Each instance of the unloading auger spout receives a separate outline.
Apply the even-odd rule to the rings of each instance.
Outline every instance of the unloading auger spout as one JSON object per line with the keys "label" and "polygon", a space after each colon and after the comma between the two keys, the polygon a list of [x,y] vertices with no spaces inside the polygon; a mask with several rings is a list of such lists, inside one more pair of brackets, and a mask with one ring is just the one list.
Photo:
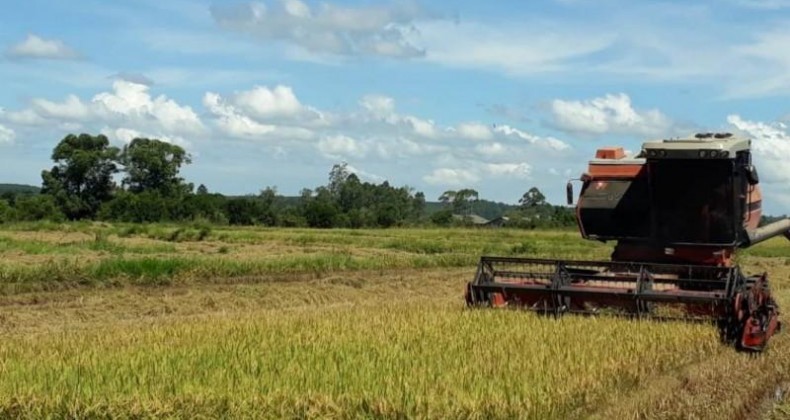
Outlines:
{"label": "unloading auger spout", "polygon": [[[742,350],[763,351],[771,336],[781,330],[778,307],[771,294],[767,273],[746,276],[733,261],[736,251],[783,234],[790,240],[790,218],[760,226],[762,198],[757,171],[752,162],[750,139],[736,137],[728,133],[704,133],[688,138],[644,142],[638,154],[628,157],[620,147],[599,149],[580,180],[582,186],[575,205],[577,222],[581,236],[585,239],[616,243],[610,261],[576,261],[484,256],[480,260],[475,278],[467,285],[466,300],[469,306],[519,307],[557,316],[569,313],[586,314],[605,314],[664,319],[679,319],[712,322],[718,324],[722,339]],[[574,203],[573,185],[569,182],[567,189],[569,205]]]}
{"label": "unloading auger spout", "polygon": [[761,227],[749,233],[749,244],[750,246],[764,241],[781,234],[790,239],[790,218],[786,218]]}

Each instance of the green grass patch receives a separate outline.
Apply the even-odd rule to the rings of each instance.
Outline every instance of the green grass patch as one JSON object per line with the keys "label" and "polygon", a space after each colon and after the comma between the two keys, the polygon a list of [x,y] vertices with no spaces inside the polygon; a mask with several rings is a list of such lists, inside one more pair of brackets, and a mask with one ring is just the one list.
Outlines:
{"label": "green grass patch", "polygon": [[70,255],[86,251],[92,251],[116,255],[131,254],[149,254],[172,253],[176,252],[176,248],[171,244],[125,244],[100,236],[93,240],[88,240],[60,243],[37,240],[20,240],[5,236],[0,236],[0,253],[9,252],[19,252],[32,255]]}
{"label": "green grass patch", "polygon": [[[49,260],[16,261],[13,257],[0,262],[0,286],[5,292],[89,285],[95,286],[131,284],[169,284],[173,282],[212,282],[230,278],[295,273],[320,273],[344,271],[452,267],[474,267],[482,255],[518,256],[536,258],[606,259],[612,247],[597,242],[580,240],[572,233],[561,231],[527,231],[512,229],[402,229],[332,230],[210,227],[196,224],[187,226],[163,225],[77,225],[75,229],[91,229],[92,240],[81,240],[62,243],[16,238],[13,231],[5,230],[0,237],[0,253],[19,252],[24,254],[50,256]],[[192,256],[177,254],[176,242],[197,242],[208,241],[214,251]],[[236,258],[238,252],[244,252],[244,258]],[[136,238],[146,238],[145,242],[130,240]],[[294,252],[294,246],[300,247],[303,252]],[[80,255],[91,255],[82,261]]]}
{"label": "green grass patch", "polygon": [[217,257],[121,258],[105,259],[95,263],[82,263],[75,259],[71,260],[46,262],[33,267],[24,265],[0,264],[0,293],[6,294],[82,286],[115,286],[127,284],[146,285],[167,285],[175,281],[190,283],[205,283],[222,282],[232,278],[297,273],[326,273],[357,270],[374,270],[408,268],[428,268],[472,266],[478,261],[474,257],[462,254],[444,254],[437,256],[411,255],[402,256],[364,257],[351,256],[346,253],[317,253],[305,255],[273,257],[256,260],[241,260]]}

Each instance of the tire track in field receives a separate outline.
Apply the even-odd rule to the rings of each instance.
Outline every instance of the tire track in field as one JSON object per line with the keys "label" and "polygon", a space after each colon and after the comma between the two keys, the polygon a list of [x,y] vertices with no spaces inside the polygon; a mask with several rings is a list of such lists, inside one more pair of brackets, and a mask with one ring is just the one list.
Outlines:
{"label": "tire track in field", "polygon": [[[790,381],[790,332],[784,331],[771,339],[768,349],[762,354],[741,353],[728,346],[722,345],[716,353],[703,360],[657,377],[621,394],[613,395],[602,403],[598,411],[589,415],[590,419],[749,419],[766,418],[774,408],[776,390],[787,386]],[[786,303],[790,294],[787,290],[782,290],[781,296]],[[786,323],[786,316],[781,320]]]}

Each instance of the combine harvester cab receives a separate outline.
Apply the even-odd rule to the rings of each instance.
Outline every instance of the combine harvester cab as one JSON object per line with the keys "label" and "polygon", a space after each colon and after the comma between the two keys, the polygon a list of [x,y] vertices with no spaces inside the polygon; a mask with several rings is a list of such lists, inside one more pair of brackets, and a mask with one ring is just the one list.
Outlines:
{"label": "combine harvester cab", "polygon": [[[742,350],[762,351],[773,334],[780,331],[779,310],[771,294],[767,274],[747,276],[732,261],[736,251],[778,235],[790,236],[790,218],[759,228],[762,200],[757,172],[752,164],[749,140],[725,134],[698,134],[691,138],[644,142],[641,152],[628,158],[621,148],[600,149],[581,178],[582,186],[576,205],[576,218],[582,238],[592,240],[617,242],[610,261],[572,261],[520,258],[481,257],[475,278],[467,285],[466,300],[469,306],[517,307],[557,316],[564,314],[606,314],[659,319],[679,319],[717,323],[723,340]],[[573,188],[570,182],[567,187],[568,205],[574,202]]]}

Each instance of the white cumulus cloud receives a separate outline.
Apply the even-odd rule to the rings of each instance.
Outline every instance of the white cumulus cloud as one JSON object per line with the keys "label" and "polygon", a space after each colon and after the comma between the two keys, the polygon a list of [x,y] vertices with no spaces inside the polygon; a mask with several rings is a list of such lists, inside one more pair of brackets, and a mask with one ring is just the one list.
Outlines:
{"label": "white cumulus cloud", "polygon": [[191,143],[185,139],[177,136],[159,135],[148,134],[132,129],[123,127],[115,129],[106,127],[100,131],[110,139],[115,140],[119,143],[127,144],[136,138],[154,138],[158,140],[177,145],[186,148],[191,148]]}
{"label": "white cumulus cloud", "polygon": [[[752,139],[752,147],[753,161],[758,170],[763,188],[764,202],[768,204],[768,211],[787,213],[790,208],[790,167],[787,163],[787,158],[790,154],[790,127],[781,122],[770,123],[747,120],[736,114],[727,116],[727,122],[738,132]],[[780,204],[781,210],[770,210],[777,209],[774,203]]]}
{"label": "white cumulus cloud", "polygon": [[232,98],[233,103],[248,114],[262,119],[275,118],[310,117],[306,114],[313,112],[301,104],[291,88],[287,86],[278,85],[273,88],[269,88],[265,86],[256,86],[250,90],[238,93]]}
{"label": "white cumulus cloud", "polygon": [[566,143],[558,139],[551,137],[540,137],[526,132],[517,128],[506,125],[502,125],[495,127],[494,132],[498,135],[506,138],[522,140],[530,144],[534,144],[547,149],[560,152],[569,150],[571,147]]}
{"label": "white cumulus cloud", "polygon": [[2,125],[0,125],[0,144],[8,144],[13,143],[15,137],[15,133],[13,130],[6,127]]}
{"label": "white cumulus cloud", "polygon": [[198,134],[204,130],[204,126],[195,112],[188,106],[181,105],[163,95],[152,97],[147,86],[117,79],[113,84],[113,90],[109,92],[101,92],[88,101],[84,101],[75,95],[68,95],[61,103],[39,98],[31,100],[31,109],[20,111],[11,118],[32,123],[42,123],[42,120],[66,123],[102,122],[108,124],[138,127],[163,132],[172,132],[186,134]]}
{"label": "white cumulus cloud", "polygon": [[55,127],[62,131],[93,130],[105,133],[108,137],[121,143],[127,142],[137,134],[185,146],[192,144],[186,137],[200,137],[205,135],[207,131],[202,121],[191,107],[180,104],[164,95],[152,96],[148,86],[123,80],[115,80],[112,85],[112,90],[99,93],[88,99],[83,99],[76,95],[68,95],[61,101],[39,98],[30,99],[30,108],[0,113],[0,120],[9,124],[36,128]]}
{"label": "white cumulus cloud", "polygon": [[[548,164],[563,164],[573,151],[570,145],[556,138],[538,136],[513,126],[503,125],[490,126],[480,122],[463,122],[451,126],[439,124],[430,119],[413,115],[404,115],[398,111],[394,98],[383,95],[366,95],[359,100],[359,110],[346,113],[334,113],[324,126],[315,127],[316,138],[315,149],[325,158],[336,160],[364,159],[382,164],[423,162],[428,168],[421,180],[432,185],[457,186],[493,179],[513,181],[527,179],[536,167],[545,172]],[[251,116],[237,110],[237,116],[256,120]],[[455,142],[458,138],[474,140],[473,142]]]}
{"label": "white cumulus cloud", "polygon": [[491,129],[487,126],[483,124],[475,122],[469,123],[463,123],[458,125],[457,130],[458,134],[463,138],[473,140],[480,140],[480,141],[492,139],[493,135]]}
{"label": "white cumulus cloud", "polygon": [[430,173],[422,178],[427,183],[432,185],[453,187],[462,186],[468,186],[477,182],[481,179],[474,171],[465,169],[455,168],[439,168],[434,170]]}
{"label": "white cumulus cloud", "polygon": [[565,132],[589,135],[614,134],[631,134],[643,136],[653,136],[667,133],[672,127],[672,121],[657,109],[640,111],[634,108],[629,95],[621,94],[611,94],[585,101],[569,101],[557,99],[551,102],[552,123],[555,127]]}
{"label": "white cumulus cloud", "polygon": [[[29,109],[0,111],[0,122],[10,130],[23,126],[26,133],[52,126],[64,131],[101,132],[118,144],[124,144],[136,137],[154,138],[180,145],[197,154],[201,148],[228,149],[226,153],[263,153],[272,160],[289,161],[297,165],[315,165],[343,160],[388,176],[391,181],[406,180],[410,186],[428,185],[435,188],[476,186],[481,188],[494,182],[499,189],[522,188],[523,181],[535,173],[547,173],[550,167],[566,168],[575,153],[569,145],[560,140],[536,135],[518,127],[505,125],[489,125],[481,121],[455,122],[451,124],[436,122],[425,115],[410,115],[399,110],[394,98],[381,94],[363,96],[354,109],[330,111],[313,107],[303,101],[294,89],[286,85],[253,86],[245,90],[229,92],[205,92],[199,111],[164,95],[153,95],[154,87],[117,79],[111,89],[86,98],[71,94],[59,101],[40,98],[31,100]],[[368,179],[378,179],[368,173]]]}
{"label": "white cumulus cloud", "polygon": [[196,113],[188,106],[181,105],[163,95],[154,98],[150,94],[148,86],[121,80],[113,82],[113,92],[104,92],[97,95],[93,98],[92,103],[97,113],[106,119],[120,118],[124,120],[132,120],[144,125],[152,123],[159,126],[165,131],[193,134],[201,132],[204,128],[202,123]]}
{"label": "white cumulus cloud", "polygon": [[790,186],[790,165],[787,165],[787,159],[790,154],[790,132],[786,124],[780,122],[772,124],[763,122],[746,120],[738,115],[728,115],[727,120],[730,125],[753,139],[752,150],[755,157],[756,164],[761,171],[765,181],[769,183],[779,183]]}
{"label": "white cumulus cloud", "polygon": [[501,144],[497,142],[490,143],[480,144],[475,147],[475,150],[482,155],[487,156],[498,156],[502,155],[506,153],[506,147]]}
{"label": "white cumulus cloud", "polygon": [[438,135],[438,133],[434,122],[430,120],[423,120],[416,117],[410,116],[404,117],[404,121],[411,126],[415,133],[421,136],[428,138],[436,138]]}
{"label": "white cumulus cloud", "polygon": [[356,174],[360,179],[365,180],[372,182],[382,182],[386,180],[386,177],[381,176],[377,174],[371,173],[367,171],[363,170],[351,165],[347,165],[346,169],[351,173]]}
{"label": "white cumulus cloud", "polygon": [[40,126],[48,123],[47,120],[31,109],[27,109],[19,111],[13,111],[5,113],[0,111],[0,118],[14,124],[30,126]]}
{"label": "white cumulus cloud", "polygon": [[38,98],[32,100],[33,109],[40,117],[64,120],[72,120],[81,121],[86,120],[92,117],[92,113],[88,105],[82,102],[80,98],[75,95],[68,95],[63,102],[60,103]]}
{"label": "white cumulus cloud", "polygon": [[279,121],[267,122],[248,114],[245,110],[233,104],[233,97],[230,102],[219,94],[207,91],[203,99],[203,104],[208,110],[220,131],[229,137],[247,139],[280,140],[303,140],[312,138],[315,134],[309,129],[304,127],[289,125]]}
{"label": "white cumulus cloud", "polygon": [[486,172],[494,176],[509,177],[521,178],[523,179],[528,178],[532,171],[531,165],[524,163],[490,163],[484,165]]}
{"label": "white cumulus cloud", "polygon": [[46,39],[30,33],[25,39],[9,48],[6,52],[7,57],[15,58],[50,59],[57,59],[66,60],[79,59],[81,55],[61,41],[54,39]]}
{"label": "white cumulus cloud", "polygon": [[223,98],[218,93],[209,92],[204,95],[203,104],[216,119],[218,127],[226,134],[232,137],[254,137],[268,134],[274,131],[275,127],[272,125],[259,123],[240,112],[234,107],[224,102]]}
{"label": "white cumulus cloud", "polygon": [[367,152],[367,145],[363,144],[356,140],[348,136],[342,135],[331,135],[323,138],[319,141],[317,146],[320,152],[325,156],[335,159],[354,157],[359,158],[364,157]]}
{"label": "white cumulus cloud", "polygon": [[363,97],[360,101],[360,105],[372,115],[381,118],[385,119],[393,114],[395,110],[395,102],[393,98],[387,96],[371,94]]}
{"label": "white cumulus cloud", "polygon": [[359,104],[363,111],[361,119],[366,122],[370,122],[383,123],[392,127],[403,128],[412,133],[425,138],[433,139],[438,138],[440,134],[434,121],[425,119],[410,115],[402,115],[397,112],[394,98],[382,95],[372,94],[364,96],[360,99]]}

